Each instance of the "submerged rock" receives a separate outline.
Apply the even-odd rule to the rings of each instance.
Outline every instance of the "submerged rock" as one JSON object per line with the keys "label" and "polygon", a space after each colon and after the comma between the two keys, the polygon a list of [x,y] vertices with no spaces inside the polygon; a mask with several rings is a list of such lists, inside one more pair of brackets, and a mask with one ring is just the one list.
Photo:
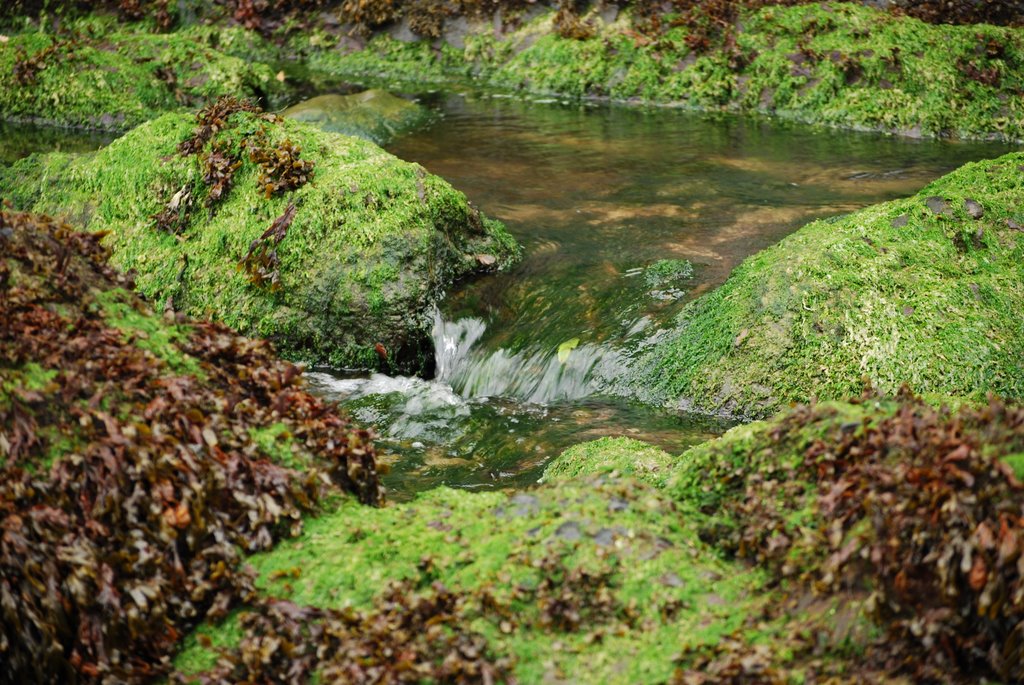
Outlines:
{"label": "submerged rock", "polygon": [[1014,153],[995,160],[969,164],[929,185],[914,197],[884,203],[841,217],[813,222],[775,245],[745,260],[720,288],[688,304],[669,333],[646,351],[636,365],[636,389],[650,400],[702,411],[763,416],[792,402],[849,397],[860,392],[866,381],[890,395],[905,383],[918,393],[981,402],[989,391],[1011,398],[1024,398],[1024,334],[1019,313],[1024,310],[1024,263],[1020,258],[1024,237],[1009,224],[1021,220],[1021,153]]}
{"label": "submerged rock", "polygon": [[419,105],[381,90],[372,89],[351,95],[328,94],[315,97],[288,108],[281,114],[286,118],[307,123],[326,131],[364,138],[378,145],[385,145],[395,138],[427,123],[431,118],[430,112]]}
{"label": "submerged rock", "polygon": [[501,225],[472,209],[462,194],[418,165],[403,162],[367,141],[321,131],[309,125],[260,113],[246,104],[216,105],[196,117],[170,113],[142,126],[93,155],[32,157],[5,172],[17,189],[14,199],[23,206],[81,218],[91,231],[108,231],[115,266],[136,272],[139,290],[156,304],[199,315],[209,315],[246,334],[268,338],[289,358],[340,366],[421,372],[430,365],[430,308],[452,281],[483,270],[475,255],[484,252],[499,256],[494,268],[506,267],[518,254],[518,246]]}

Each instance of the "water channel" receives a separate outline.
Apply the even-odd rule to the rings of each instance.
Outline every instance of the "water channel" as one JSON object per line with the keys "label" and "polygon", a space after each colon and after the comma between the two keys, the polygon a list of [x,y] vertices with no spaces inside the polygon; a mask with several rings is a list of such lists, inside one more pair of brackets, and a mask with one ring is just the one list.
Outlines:
{"label": "water channel", "polygon": [[[826,131],[764,119],[698,115],[675,110],[514,100],[489,94],[423,94],[420,100],[440,114],[433,124],[390,145],[391,152],[449,180],[486,213],[505,222],[524,247],[524,260],[512,270],[456,286],[435,314],[434,337],[438,353],[437,378],[428,380],[314,368],[308,375],[314,391],[341,402],[361,423],[377,428],[379,449],[393,465],[386,482],[393,500],[440,484],[468,488],[523,487],[537,481],[546,462],[571,445],[604,436],[623,435],[651,442],[675,453],[726,430],[729,420],[644,406],[617,392],[633,351],[652,343],[687,301],[720,284],[740,261],[812,220],[913,193],[934,178],[968,161],[1002,155],[1006,146],[901,139],[872,134]],[[31,127],[0,125],[0,165],[35,151],[93,149],[110,139]]]}

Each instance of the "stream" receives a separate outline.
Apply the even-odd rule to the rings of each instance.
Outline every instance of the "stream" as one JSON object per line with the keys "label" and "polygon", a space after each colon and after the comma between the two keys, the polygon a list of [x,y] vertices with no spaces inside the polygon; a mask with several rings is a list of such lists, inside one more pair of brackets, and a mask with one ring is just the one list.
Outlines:
{"label": "stream", "polygon": [[[385,480],[391,500],[402,500],[437,484],[468,488],[524,487],[536,482],[546,463],[570,445],[604,436],[624,435],[653,443],[674,454],[725,431],[729,421],[641,405],[616,391],[633,353],[652,343],[687,301],[722,283],[739,262],[815,218],[835,215],[908,194],[966,162],[1006,153],[1006,145],[908,140],[872,134],[826,131],[764,119],[698,115],[676,110],[520,101],[493,95],[425,93],[419,99],[440,114],[435,123],[388,146],[391,152],[447,179],[488,215],[503,221],[524,247],[524,260],[512,270],[459,285],[433,315],[438,374],[431,380],[317,368],[307,374],[314,391],[341,402],[361,424],[375,426],[378,449],[392,468]],[[0,165],[34,151],[84,151],[106,144],[110,137],[0,123]]]}
{"label": "stream", "polygon": [[[1005,154],[1005,145],[908,140],[873,134],[827,131],[755,118],[701,116],[676,110],[566,104],[465,93],[422,96],[421,100],[442,114],[436,123],[389,146],[391,152],[447,179],[488,215],[502,220],[524,247],[524,259],[516,268],[457,287],[435,315],[434,336],[439,369],[434,380],[355,375],[320,369],[308,375],[316,391],[342,402],[359,421],[377,427],[381,451],[390,453],[389,497],[400,500],[439,484],[467,488],[524,487],[536,482],[547,462],[575,443],[618,434],[650,442],[674,453],[719,434],[732,425],[724,419],[643,406],[614,391],[632,352],[657,341],[658,333],[690,299],[722,283],[739,262],[815,218],[846,213],[874,203],[914,193],[930,181],[968,161]],[[692,276],[683,269],[649,269],[662,259],[692,262]]]}

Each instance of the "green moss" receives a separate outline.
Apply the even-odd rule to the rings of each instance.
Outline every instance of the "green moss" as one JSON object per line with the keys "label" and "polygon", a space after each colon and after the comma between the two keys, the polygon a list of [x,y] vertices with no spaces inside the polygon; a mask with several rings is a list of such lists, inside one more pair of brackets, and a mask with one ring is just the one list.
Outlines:
{"label": "green moss", "polygon": [[[223,144],[234,150],[265,128],[269,146],[289,140],[301,149],[301,159],[313,161],[315,180],[286,195],[267,199],[257,186],[258,168],[245,154],[228,195],[209,210],[203,206],[206,192],[198,158],[178,155],[178,144],[190,136],[195,122],[189,115],[168,114],[144,125],[92,156],[74,160],[34,158],[17,163],[12,171],[22,182],[21,194],[36,210],[72,215],[85,221],[90,230],[108,230],[116,267],[137,272],[137,288],[160,307],[170,298],[176,308],[198,316],[211,316],[248,335],[271,338],[282,354],[294,359],[345,366],[419,370],[429,355],[429,310],[438,296],[455,280],[482,269],[476,255],[492,254],[501,268],[518,257],[518,245],[499,223],[483,219],[461,193],[417,165],[402,162],[367,141],[324,132],[301,122],[268,123],[254,114],[234,114],[234,127],[220,136]],[[294,202],[297,215],[277,249],[281,282],[278,291],[256,286],[238,266],[251,245]],[[193,194],[194,206],[181,236],[159,231],[153,218],[180,191]],[[386,361],[374,350],[378,342],[386,349]]]}
{"label": "green moss", "polygon": [[[194,105],[228,94],[243,97],[272,97],[284,88],[267,65],[221,52],[210,43],[244,54],[255,55],[257,40],[236,29],[220,30],[196,28],[177,34],[155,34],[117,25],[106,19],[90,18],[69,24],[67,33],[59,36],[40,31],[14,35],[0,45],[0,116],[7,120],[39,122],[64,126],[125,131],[166,111]],[[41,56],[39,70],[24,84],[15,78],[15,64],[25,57]]]}
{"label": "green moss", "polygon": [[1008,465],[1012,470],[1017,480],[1024,482],[1024,453],[1020,453],[1018,454],[1013,454],[1002,458],[1002,461]]}
{"label": "green moss", "polygon": [[[471,627],[485,635],[495,653],[514,655],[516,675],[522,682],[540,682],[555,675],[579,682],[656,682],[666,680],[674,670],[673,658],[684,646],[711,643],[739,626],[767,595],[756,595],[764,580],[758,572],[724,561],[700,542],[692,528],[672,514],[672,503],[652,488],[632,480],[607,476],[597,479],[562,481],[519,495],[496,493],[473,494],[441,488],[409,503],[379,510],[358,509],[346,503],[333,513],[308,522],[303,536],[250,560],[259,574],[258,584],[264,594],[318,607],[368,607],[389,580],[410,579],[424,588],[436,581],[455,591],[489,590],[499,602],[509,602],[516,619],[514,629],[502,631],[499,619],[482,612]],[[635,615],[632,627],[619,629],[618,621],[586,625],[578,632],[550,632],[538,625],[539,606],[512,593],[514,586],[534,587],[541,579],[538,560],[554,557],[566,568],[585,568],[594,573],[608,573],[609,589],[618,605]],[[175,666],[192,673],[209,661],[209,655],[193,639]],[[213,636],[218,629],[209,627],[202,630]],[[224,633],[237,639],[230,626]]]}
{"label": "green moss", "polygon": [[549,463],[544,472],[543,480],[549,482],[573,479],[583,476],[601,474],[619,474],[633,477],[656,487],[662,487],[673,463],[673,457],[661,450],[641,441],[623,437],[607,437],[571,447]]}
{"label": "green moss", "polygon": [[[639,38],[626,11],[608,25],[594,15],[595,36],[586,40],[563,39],[553,30],[553,10],[497,37],[491,22],[476,23],[458,47],[445,42],[439,51],[428,41],[403,42],[383,34],[374,37],[364,49],[318,48],[293,38],[292,50],[305,52],[311,65],[338,75],[382,77],[435,82],[467,80],[506,90],[572,97],[603,97],[632,102],[669,103],[704,110],[724,109],[763,113],[836,127],[881,130],[912,135],[1020,140],[1024,135],[1024,97],[1020,96],[1024,72],[1024,30],[982,25],[934,25],[854,3],[820,3],[787,7],[769,7],[744,14],[732,51],[719,44],[704,54],[692,53],[686,44],[687,28],[673,27],[655,40]],[[979,77],[979,73],[998,74],[998,78]]]}
{"label": "green moss", "polygon": [[293,441],[287,426],[282,423],[275,423],[268,426],[248,429],[250,438],[262,453],[269,455],[275,462],[291,468],[300,469],[307,468],[311,463],[309,455],[299,449],[299,445]]}
{"label": "green moss", "polygon": [[[765,415],[792,402],[857,396],[866,379],[885,394],[894,394],[904,382],[917,392],[937,398],[953,396],[978,403],[990,392],[1013,398],[1024,396],[1024,326],[1018,312],[1024,311],[1023,267],[1024,233],[1017,230],[1024,155],[1016,153],[988,162],[969,164],[929,185],[912,198],[885,203],[839,218],[815,222],[740,264],[724,285],[685,307],[670,337],[645,354],[638,365],[637,386],[648,399],[706,411],[723,411],[744,415]],[[978,202],[985,213],[978,220],[968,216],[966,200]]]}
{"label": "green moss", "polygon": [[166,363],[174,373],[192,375],[202,379],[204,375],[197,360],[181,351],[177,344],[186,341],[191,332],[189,328],[167,323],[153,313],[139,311],[134,293],[121,289],[96,292],[96,301],[102,309],[109,325],[124,332],[126,337],[126,342],[149,352]]}

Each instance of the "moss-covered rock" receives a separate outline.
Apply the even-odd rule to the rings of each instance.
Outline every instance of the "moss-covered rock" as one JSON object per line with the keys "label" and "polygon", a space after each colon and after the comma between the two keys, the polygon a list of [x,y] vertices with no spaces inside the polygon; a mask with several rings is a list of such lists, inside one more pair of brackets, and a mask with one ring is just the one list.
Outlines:
{"label": "moss-covered rock", "polygon": [[917,393],[978,402],[990,391],[1012,399],[1024,396],[1024,264],[1023,154],[1014,153],[995,160],[969,164],[923,188],[916,196],[876,205],[846,216],[814,222],[742,263],[721,287],[685,306],[674,330],[645,353],[638,364],[638,390],[653,400],[702,411],[763,416],[792,402],[857,396],[866,381],[890,395],[906,382]]}
{"label": "moss-covered rock", "polygon": [[[430,364],[430,308],[452,281],[487,268],[502,268],[517,256],[518,246],[500,224],[480,215],[456,189],[416,165],[402,162],[367,141],[321,131],[312,126],[250,111],[237,111],[224,117],[207,112],[211,136],[196,154],[183,154],[179,147],[197,133],[194,117],[170,113],[138,128],[92,156],[33,157],[4,172],[17,189],[14,197],[20,205],[79,218],[93,231],[109,231],[116,266],[136,272],[138,289],[158,305],[213,317],[246,334],[268,338],[289,358],[348,367],[424,370]],[[303,173],[288,180],[285,175],[300,167]]]}
{"label": "moss-covered rock", "polygon": [[308,123],[326,131],[363,138],[379,145],[385,145],[397,136],[407,133],[431,120],[431,113],[419,105],[381,90],[371,89],[359,93],[348,95],[321,95],[302,102],[285,110],[282,114],[285,118]]}
{"label": "moss-covered rock", "polygon": [[[697,538],[695,529],[676,517],[674,504],[657,490],[627,478],[609,476],[565,481],[520,494],[477,494],[441,488],[397,507],[371,511],[346,506],[331,515],[308,521],[305,535],[266,554],[252,557],[263,597],[326,608],[373,610],[389,582],[403,581],[426,595],[434,583],[467,597],[472,607],[463,618],[468,627],[485,637],[488,653],[511,659],[518,682],[564,681],[621,683],[662,682],[674,672],[673,658],[683,647],[713,643],[740,626],[763,603],[761,572],[727,563]],[[238,615],[225,625],[201,627],[175,664],[189,675],[212,667],[217,653],[201,644],[200,635],[212,638],[215,649],[238,646],[241,633]]]}
{"label": "moss-covered rock", "polygon": [[243,30],[198,27],[171,34],[150,33],[139,27],[121,27],[102,17],[77,21],[61,34],[41,31],[15,34],[0,44],[0,119],[111,131],[126,131],[167,111],[200,105],[224,95],[268,99],[275,103],[285,87],[269,67],[251,57],[265,54],[258,37]]}
{"label": "moss-covered rock", "polygon": [[547,465],[543,477],[544,482],[563,481],[581,477],[602,474],[625,475],[658,487],[663,486],[670,473],[675,459],[664,451],[638,440],[622,437],[608,437],[572,446]]}
{"label": "moss-covered rock", "polygon": [[[291,50],[304,50],[312,67],[342,75],[381,76],[419,81],[471,80],[494,87],[537,94],[673,104],[697,109],[760,112],[829,126],[889,131],[906,135],[1020,140],[1024,135],[1024,100],[1021,89],[1024,70],[1024,32],[1018,28],[972,25],[931,24],[856,3],[820,2],[789,7],[773,6],[744,12],[727,39],[719,37],[702,50],[702,37],[686,26],[675,26],[655,36],[646,35],[628,13],[593,10],[582,18],[590,38],[563,38],[554,7],[521,24],[502,27],[500,21],[470,22],[467,34],[436,47],[432,40],[401,40],[393,32],[376,34],[366,45],[341,40],[333,50],[303,45],[304,37],[293,38]],[[672,26],[673,15],[662,16],[661,26]]]}

